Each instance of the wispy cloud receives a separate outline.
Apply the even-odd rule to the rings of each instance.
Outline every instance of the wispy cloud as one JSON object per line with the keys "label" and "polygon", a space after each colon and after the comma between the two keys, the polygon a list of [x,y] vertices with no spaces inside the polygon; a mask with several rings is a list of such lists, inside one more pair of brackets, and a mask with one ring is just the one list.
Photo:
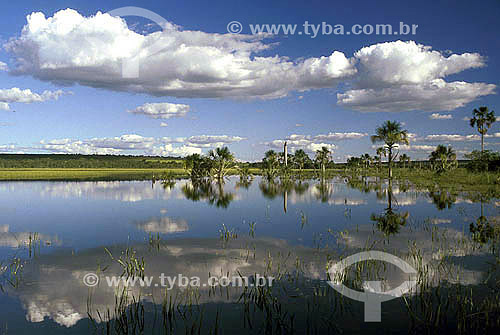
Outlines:
{"label": "wispy cloud", "polygon": [[435,120],[448,120],[453,119],[453,118],[452,114],[444,114],[434,113],[430,115],[429,118]]}
{"label": "wispy cloud", "polygon": [[66,138],[62,139],[42,140],[37,145],[22,147],[15,145],[6,145],[0,146],[0,152],[41,152],[60,153],[83,154],[121,154],[144,155],[177,156],[184,156],[195,153],[201,154],[203,149],[227,145],[244,140],[244,138],[236,136],[220,135],[202,135],[189,137],[173,138],[164,137],[162,138],[146,137],[136,134],[126,134],[115,137],[108,137],[84,139],[74,139]]}

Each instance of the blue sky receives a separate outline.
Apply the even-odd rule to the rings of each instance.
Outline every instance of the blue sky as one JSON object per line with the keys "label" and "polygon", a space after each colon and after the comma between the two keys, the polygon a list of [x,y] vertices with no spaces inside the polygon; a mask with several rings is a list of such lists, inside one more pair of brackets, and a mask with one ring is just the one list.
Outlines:
{"label": "blue sky", "polygon": [[[500,48],[496,26],[500,5],[498,1],[465,2],[447,1],[421,1],[411,4],[398,1],[359,1],[355,3],[315,1],[306,3],[297,1],[237,1],[213,3],[204,1],[141,1],[140,6],[161,16],[173,25],[160,29],[150,21],[136,17],[94,16],[124,6],[138,6],[134,1],[30,1],[2,3],[0,70],[0,151],[36,153],[99,153],[181,155],[205,151],[220,145],[228,145],[242,160],[260,160],[266,149],[278,149],[286,139],[293,149],[302,148],[311,153],[321,145],[331,146],[335,162],[344,161],[348,155],[375,154],[369,138],[376,126],[389,119],[401,121],[412,135],[411,145],[400,149],[414,158],[426,157],[436,144],[451,144],[461,154],[480,147],[478,136],[465,119],[475,107],[485,105],[495,110],[499,104],[498,91]],[[304,35],[251,36],[250,24],[297,24],[300,28],[305,21],[315,24],[342,24],[348,31],[353,24],[389,24],[398,28],[400,22],[418,25],[416,35],[319,35],[315,38]],[[141,60],[139,78],[121,78],[121,65],[124,59],[156,44],[163,46],[160,51]],[[497,150],[500,143],[500,127],[498,122],[488,131],[487,148]],[[227,34],[227,23],[235,20],[241,22],[244,31],[238,35]]]}

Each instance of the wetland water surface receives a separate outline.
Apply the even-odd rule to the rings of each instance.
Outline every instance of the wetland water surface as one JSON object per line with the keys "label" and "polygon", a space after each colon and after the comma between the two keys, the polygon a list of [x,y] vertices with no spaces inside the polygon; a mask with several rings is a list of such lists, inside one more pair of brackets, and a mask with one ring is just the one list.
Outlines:
{"label": "wetland water surface", "polygon": [[[417,191],[409,182],[391,182],[370,178],[288,181],[267,182],[259,178],[244,183],[233,177],[221,184],[180,180],[166,184],[141,181],[119,182],[6,182],[0,184],[0,249],[1,263],[0,328],[5,334],[174,333],[344,333],[373,332],[407,333],[438,330],[442,332],[493,332],[498,326],[499,296],[498,247],[499,201],[480,194],[467,194],[438,189]],[[381,291],[391,290],[408,279],[408,275],[390,264],[376,261],[361,262],[342,273],[335,273],[333,265],[343,258],[367,250],[379,250],[398,256],[418,271],[416,288],[401,297],[382,303],[381,322],[364,323],[364,303],[344,297],[328,285],[328,280],[362,291],[375,292],[380,288],[371,286],[374,280],[381,281]],[[204,284],[210,276],[247,276],[252,281],[258,275],[275,278],[271,286],[261,287],[198,287],[173,285],[168,291],[160,285],[108,286],[104,276],[153,277],[155,282],[162,276],[197,278]],[[82,280],[87,273],[96,273],[101,280],[96,286],[87,287]]]}

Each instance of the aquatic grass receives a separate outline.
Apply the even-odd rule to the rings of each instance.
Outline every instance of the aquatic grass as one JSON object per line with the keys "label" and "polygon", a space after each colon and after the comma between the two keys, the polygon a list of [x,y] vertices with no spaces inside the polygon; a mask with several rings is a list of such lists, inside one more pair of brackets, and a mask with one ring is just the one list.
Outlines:
{"label": "aquatic grass", "polygon": [[144,279],[145,271],[145,264],[144,257],[138,257],[136,252],[132,247],[127,247],[124,252],[122,252],[119,258],[115,258],[107,248],[104,248],[105,250],[112,260],[116,261],[122,268],[122,273],[120,276],[126,275],[127,279],[131,277],[139,277]]}
{"label": "aquatic grass", "polygon": [[148,244],[150,248],[150,250],[153,250],[160,251],[161,247],[161,242],[162,240],[159,232],[155,234],[153,233],[149,233],[148,236]]}
{"label": "aquatic grass", "polygon": [[221,240],[223,248],[225,248],[230,241],[238,238],[238,236],[235,230],[227,228],[225,224],[222,224],[222,228],[220,229],[219,230],[219,239]]}

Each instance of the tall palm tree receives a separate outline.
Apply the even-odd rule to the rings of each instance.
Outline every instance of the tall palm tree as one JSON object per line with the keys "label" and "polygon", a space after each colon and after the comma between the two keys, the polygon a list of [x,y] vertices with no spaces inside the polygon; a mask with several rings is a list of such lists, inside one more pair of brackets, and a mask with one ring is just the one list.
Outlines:
{"label": "tall palm tree", "polygon": [[496,118],[493,111],[489,111],[487,106],[483,106],[473,110],[473,118],[470,119],[470,126],[474,128],[477,126],[477,130],[481,135],[481,153],[485,152],[484,151],[484,136],[493,123],[496,121]]}
{"label": "tall palm tree", "polygon": [[382,167],[382,154],[385,158],[386,154],[386,151],[384,147],[379,147],[378,149],[377,147],[376,154],[378,155],[379,159],[378,158],[379,165],[379,169],[383,168]]}
{"label": "tall palm tree", "polygon": [[299,172],[302,172],[302,170],[309,159],[308,155],[306,154],[304,150],[300,149],[299,149],[295,151],[295,152],[293,160],[299,169]]}
{"label": "tall palm tree", "polygon": [[321,149],[316,151],[316,161],[320,164],[322,171],[323,175],[325,174],[326,166],[330,161],[331,159],[331,151],[325,146],[324,145]]}
{"label": "tall palm tree", "polygon": [[228,147],[224,147],[220,148],[216,148],[215,150],[211,150],[208,154],[209,158],[213,161],[213,167],[215,171],[215,175],[219,181],[223,181],[223,179],[227,173],[230,168],[234,166],[234,155],[229,151]]}
{"label": "tall palm tree", "polygon": [[378,143],[383,142],[387,150],[388,156],[388,160],[389,178],[392,178],[392,161],[396,158],[397,154],[393,157],[393,150],[400,144],[409,144],[408,135],[407,130],[403,130],[401,124],[396,121],[386,121],[384,124],[376,129],[376,135],[371,136],[372,143]]}
{"label": "tall palm tree", "polygon": [[438,145],[434,151],[429,155],[429,159],[432,164],[436,170],[440,173],[457,166],[456,155],[455,151],[451,147],[447,147],[443,145]]}

